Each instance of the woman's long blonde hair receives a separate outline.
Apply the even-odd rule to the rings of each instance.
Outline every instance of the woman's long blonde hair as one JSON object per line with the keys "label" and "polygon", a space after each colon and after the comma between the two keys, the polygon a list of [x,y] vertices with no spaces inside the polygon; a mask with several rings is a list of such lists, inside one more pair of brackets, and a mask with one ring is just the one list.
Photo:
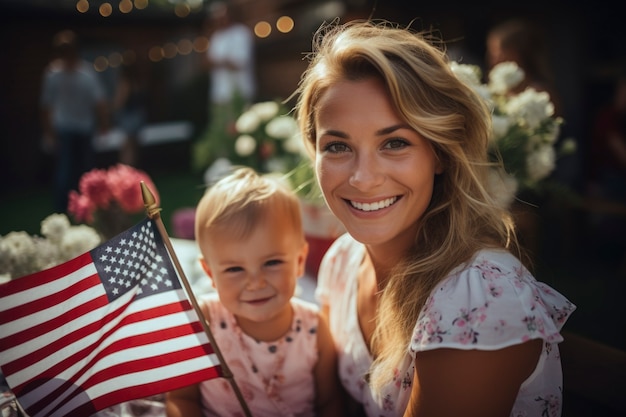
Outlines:
{"label": "woman's long blonde hair", "polygon": [[444,279],[454,267],[470,260],[477,250],[487,247],[504,247],[521,256],[510,215],[495,203],[486,187],[488,168],[487,150],[491,124],[490,112],[483,99],[454,75],[450,68],[444,51],[429,34],[381,21],[353,21],[343,25],[330,24],[321,28],[315,36],[309,66],[303,75],[297,91],[296,114],[306,147],[314,158],[316,146],[315,119],[320,98],[327,90],[340,81],[377,77],[383,81],[399,115],[419,133],[430,141],[444,168],[443,174],[437,176],[431,202],[423,217],[411,251],[392,273],[380,299],[372,345],[375,360],[370,373],[370,382],[375,390],[387,383],[400,362],[405,359],[414,327],[427,298],[436,285]]}

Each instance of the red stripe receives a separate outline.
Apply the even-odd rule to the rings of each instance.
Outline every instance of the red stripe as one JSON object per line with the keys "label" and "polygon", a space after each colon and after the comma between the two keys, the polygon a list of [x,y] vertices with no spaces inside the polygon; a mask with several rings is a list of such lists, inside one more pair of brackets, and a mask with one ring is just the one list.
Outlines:
{"label": "red stripe", "polygon": [[[116,377],[122,375],[145,371],[155,369],[196,358],[207,356],[213,350],[208,343],[203,346],[196,346],[173,352],[169,352],[164,355],[158,355],[135,360],[111,366],[95,374],[82,384],[81,387],[86,390],[97,384]],[[153,352],[146,352],[146,355],[155,353]]]}
{"label": "red stripe", "polygon": [[[102,335],[92,343],[84,347],[40,373],[38,378],[52,378],[59,375],[74,364],[85,359],[99,346],[105,342],[120,329],[127,325],[141,322],[141,321],[181,312],[182,304],[189,304],[188,302],[182,303],[175,302],[170,304],[149,309],[124,317],[118,324]],[[103,327],[118,316],[124,313],[128,304],[126,304],[104,317],[102,321],[95,322],[56,341],[53,349],[47,346],[15,361],[6,364],[3,368],[4,375],[10,375],[30,365],[46,358],[50,352],[58,351],[68,345],[97,332]],[[117,341],[96,356],[71,378],[74,382],[78,379],[98,361],[112,352],[118,351],[125,347],[133,347],[128,343],[129,337]],[[186,334],[199,332],[200,323],[196,322]],[[12,388],[19,393],[30,381]],[[152,341],[166,340],[169,338],[164,336],[158,337],[158,331]],[[143,340],[143,335],[132,337],[138,341]],[[159,330],[163,335],[167,334],[166,329]],[[119,346],[123,348],[114,348],[111,346]],[[139,346],[146,342],[134,345]]]}
{"label": "red stripe", "polygon": [[[0,339],[0,351],[8,350],[13,347],[46,334],[47,333],[62,328],[71,322],[87,314],[108,304],[107,296],[105,294],[95,299],[82,303],[75,308],[67,311],[59,316],[38,325]],[[63,345],[67,345],[75,340],[71,333],[51,344],[60,343]],[[93,326],[96,330],[99,326],[97,322]],[[46,347],[46,351],[50,351],[50,347]]]}
{"label": "red stripe", "polygon": [[[5,375],[11,375],[33,364],[46,359],[52,353],[60,350],[76,342],[98,333],[110,322],[121,316],[120,322],[105,333],[100,334],[100,337],[89,344],[77,349],[74,353],[41,372],[39,377],[50,378],[60,374],[68,368],[89,356],[95,349],[106,341],[117,331],[128,324],[137,323],[149,318],[157,318],[168,314],[180,312],[180,303],[175,303],[153,308],[124,317],[127,308],[133,300],[119,306],[116,310],[112,311],[100,320],[87,325],[70,333],[42,348],[31,352],[27,356],[8,363],[2,367]],[[83,368],[87,369],[102,356],[98,355]],[[16,391],[20,391],[27,382],[12,388]],[[85,371],[81,371],[74,376],[77,380]]]}
{"label": "red stripe", "polygon": [[[221,372],[219,367],[214,367],[176,376],[158,381],[112,391],[92,400],[92,404],[98,409],[101,410],[113,405],[139,398],[147,397],[169,391],[177,389],[221,376]],[[75,414],[79,417],[88,416],[85,414]],[[81,407],[78,411],[86,407]]]}
{"label": "red stripe", "polygon": [[91,254],[88,252],[63,264],[16,279],[11,280],[7,283],[0,285],[0,298],[12,295],[60,279],[64,278],[68,274],[85,266],[92,262]]}

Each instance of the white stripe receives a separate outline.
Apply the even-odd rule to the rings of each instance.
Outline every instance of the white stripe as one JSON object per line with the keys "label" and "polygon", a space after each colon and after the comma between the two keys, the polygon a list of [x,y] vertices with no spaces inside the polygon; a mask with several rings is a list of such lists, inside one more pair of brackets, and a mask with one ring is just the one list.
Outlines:
{"label": "white stripe", "polygon": [[[28,288],[18,293],[13,294],[0,298],[0,313],[4,311],[21,305],[27,302],[31,302],[59,292],[65,289],[69,286],[86,278],[97,273],[96,269],[93,263],[89,263],[81,268],[51,282],[43,284],[37,287],[32,288]],[[62,285],[58,284],[62,281]]]}
{"label": "white stripe", "polygon": [[[148,382],[159,381],[174,377],[183,375],[203,369],[207,368],[207,356],[144,371],[119,376],[96,385],[86,391],[89,396],[78,396],[58,410],[55,415],[62,416],[71,415],[70,412],[81,405],[87,402],[88,398],[97,398],[112,391],[112,389],[117,390],[136,386],[144,384]],[[211,363],[218,363],[216,355],[212,354],[208,358]]]}
{"label": "white stripe", "polygon": [[[20,358],[24,356],[26,352],[32,352],[45,347],[65,337],[74,330],[81,328],[90,323],[100,320],[106,314],[108,306],[105,306],[78,317],[35,338],[29,339],[19,345],[15,345],[4,351],[0,352],[0,364],[4,364]],[[72,308],[64,303],[60,303],[52,307],[30,315],[21,319],[15,320],[0,327],[3,336],[8,338],[12,335],[36,325],[40,325],[45,321],[57,318],[61,314],[65,313]],[[85,303],[105,294],[101,285],[88,289],[66,301],[71,305]]]}
{"label": "white stripe", "polygon": [[[140,299],[131,303],[125,311],[97,331],[86,336],[58,350],[52,352],[41,360],[11,375],[7,375],[7,379],[12,386],[20,385],[39,375],[42,371],[50,368],[76,352],[98,341],[103,335],[116,326],[128,315],[161,305],[179,301],[184,292],[180,289],[175,291],[169,291]],[[31,352],[48,345],[53,342],[68,336],[73,330],[78,329],[99,320],[116,307],[125,304],[135,295],[133,291],[129,291],[109,305],[105,306],[38,337],[0,354],[0,363],[11,360],[16,360],[25,356],[25,352]],[[58,377],[68,381],[93,358],[112,343],[119,339],[115,332],[106,339],[101,342],[88,356],[63,371]],[[142,328],[142,321],[132,326]],[[164,323],[161,321],[161,330]],[[145,332],[140,330],[139,334]]]}

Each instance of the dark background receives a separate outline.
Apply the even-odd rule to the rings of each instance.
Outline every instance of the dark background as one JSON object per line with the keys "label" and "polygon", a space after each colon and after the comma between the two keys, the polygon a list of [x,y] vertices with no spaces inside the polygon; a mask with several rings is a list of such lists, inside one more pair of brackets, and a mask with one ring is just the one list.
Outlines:
{"label": "dark background", "polygon": [[[558,91],[562,98],[565,119],[564,132],[578,141],[581,150],[573,160],[563,162],[559,168],[564,178],[579,185],[584,179],[590,125],[598,108],[609,100],[612,78],[626,59],[626,31],[621,12],[600,2],[585,3],[574,6],[567,2],[510,2],[479,5],[461,1],[424,2],[392,0],[378,2],[353,0],[343,3],[342,18],[365,17],[382,18],[438,31],[451,49],[466,62],[484,65],[486,31],[497,22],[512,16],[529,17],[544,27]],[[144,48],[201,33],[203,13],[194,13],[183,19],[175,17],[171,10],[155,7],[125,15],[115,12],[107,19],[94,13],[82,14],[76,12],[74,0],[0,0],[0,60],[0,175],[11,179],[0,184],[0,192],[48,180],[39,148],[40,130],[37,105],[43,68],[50,59],[50,39],[59,30],[68,27],[78,31],[87,54],[126,48]],[[304,66],[303,53],[310,49],[310,36],[326,16],[312,12],[330,2],[282,0],[244,1],[245,19],[252,26],[257,20],[270,19],[284,13],[294,17],[296,30],[288,34],[275,34],[257,42],[257,69],[259,84],[258,100],[287,96],[294,90]],[[198,65],[198,57],[188,56],[150,64],[150,121],[189,120],[199,127],[206,123],[206,76]],[[112,85],[116,74],[104,72],[103,77]]]}

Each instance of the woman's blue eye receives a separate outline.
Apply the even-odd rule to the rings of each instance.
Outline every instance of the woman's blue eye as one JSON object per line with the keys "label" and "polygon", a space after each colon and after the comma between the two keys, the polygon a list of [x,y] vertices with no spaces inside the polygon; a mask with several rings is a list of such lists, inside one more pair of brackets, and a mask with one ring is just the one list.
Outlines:
{"label": "woman's blue eye", "polygon": [[324,151],[326,151],[332,153],[336,153],[345,152],[349,150],[349,149],[344,143],[338,142],[331,142],[324,147]]}
{"label": "woman's blue eye", "polygon": [[385,143],[385,148],[393,149],[402,148],[408,146],[409,144],[406,140],[402,139],[391,139]]}

